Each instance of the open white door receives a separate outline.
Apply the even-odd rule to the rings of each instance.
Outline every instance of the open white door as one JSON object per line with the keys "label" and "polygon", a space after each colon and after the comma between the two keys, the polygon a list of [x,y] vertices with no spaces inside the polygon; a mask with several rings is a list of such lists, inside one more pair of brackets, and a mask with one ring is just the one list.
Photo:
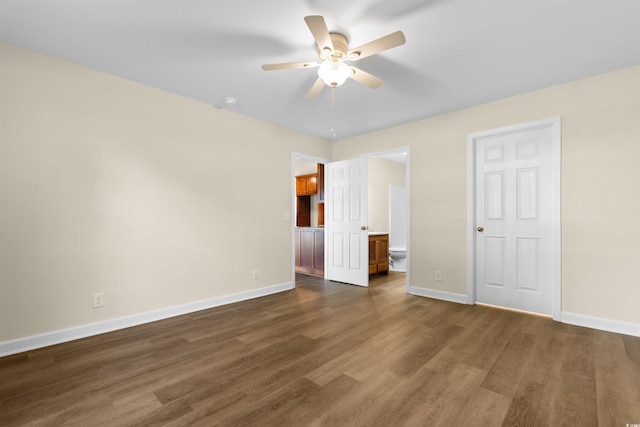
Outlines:
{"label": "open white door", "polygon": [[329,163],[325,165],[325,183],[326,198],[325,221],[327,249],[327,276],[328,280],[368,287],[368,158],[361,158],[351,160]]}

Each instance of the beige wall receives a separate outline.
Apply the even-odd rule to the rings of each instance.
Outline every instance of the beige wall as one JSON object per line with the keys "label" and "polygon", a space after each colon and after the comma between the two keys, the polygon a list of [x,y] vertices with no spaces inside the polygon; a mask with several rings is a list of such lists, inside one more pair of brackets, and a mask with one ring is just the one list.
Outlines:
{"label": "beige wall", "polygon": [[[283,212],[291,212],[291,153],[297,151],[329,159],[329,143],[188,99],[3,43],[1,47],[0,162],[0,342],[28,336],[292,281],[290,221],[283,221]],[[92,293],[104,292],[106,307],[92,309]],[[252,269],[261,269],[261,280],[252,280]]]}
{"label": "beige wall", "polygon": [[[562,118],[562,311],[640,325],[640,116],[640,65],[610,73],[537,91],[335,143],[332,158],[341,160],[400,146],[410,146],[411,225],[411,286],[464,294],[466,290],[466,248],[465,221],[458,219],[458,211],[466,207],[466,146],[468,133],[558,116]],[[433,281],[433,270],[443,270],[443,282]]]}
{"label": "beige wall", "polygon": [[318,167],[318,163],[304,160],[300,159],[296,159],[294,162],[294,174],[295,176],[311,174],[317,173]]}
{"label": "beige wall", "polygon": [[[410,145],[411,177],[411,286],[465,294],[466,223],[457,217],[466,204],[466,138],[468,133],[555,116],[562,116],[563,220],[563,311],[640,325],[640,85],[640,66],[518,96],[332,144],[138,84],[6,44],[0,44],[0,342],[19,338],[292,281],[290,222],[281,219],[291,208],[291,152],[338,160]],[[105,292],[105,308],[91,308],[91,293]],[[435,269],[443,271],[443,282],[432,280]],[[254,267],[263,272],[257,282],[250,277]]]}
{"label": "beige wall", "polygon": [[368,222],[370,231],[381,232],[389,232],[389,185],[405,186],[406,182],[405,175],[406,169],[404,165],[390,160],[379,158],[371,158],[368,162]]}

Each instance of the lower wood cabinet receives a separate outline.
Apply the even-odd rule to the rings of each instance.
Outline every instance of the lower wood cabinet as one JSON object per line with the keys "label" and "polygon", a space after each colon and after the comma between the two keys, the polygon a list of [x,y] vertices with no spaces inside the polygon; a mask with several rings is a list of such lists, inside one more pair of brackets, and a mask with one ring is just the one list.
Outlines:
{"label": "lower wood cabinet", "polygon": [[295,271],[299,273],[308,274],[319,276],[324,276],[324,229],[318,228],[295,228]]}
{"label": "lower wood cabinet", "polygon": [[389,238],[388,234],[384,234],[380,235],[369,235],[369,275],[380,273],[387,274],[389,269]]}
{"label": "lower wood cabinet", "polygon": [[[324,276],[324,234],[325,232],[323,228],[301,227],[295,229],[295,272],[319,276]],[[378,273],[387,274],[389,269],[389,234],[369,235],[369,274],[376,274]]]}

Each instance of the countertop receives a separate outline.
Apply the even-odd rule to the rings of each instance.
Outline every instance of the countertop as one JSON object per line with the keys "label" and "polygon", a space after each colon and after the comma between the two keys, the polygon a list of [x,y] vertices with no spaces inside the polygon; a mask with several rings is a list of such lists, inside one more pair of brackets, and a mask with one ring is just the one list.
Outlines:
{"label": "countertop", "polygon": [[[295,227],[295,229],[306,230],[323,230],[326,228],[324,227]],[[386,235],[390,234],[387,232],[381,232],[370,231],[367,233],[371,236]]]}

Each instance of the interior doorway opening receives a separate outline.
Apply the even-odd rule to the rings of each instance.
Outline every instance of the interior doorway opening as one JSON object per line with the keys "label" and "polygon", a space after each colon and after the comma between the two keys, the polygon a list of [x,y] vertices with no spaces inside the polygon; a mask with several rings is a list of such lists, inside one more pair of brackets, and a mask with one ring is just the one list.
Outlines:
{"label": "interior doorway opening", "polygon": [[[386,234],[388,238],[388,274],[392,274],[398,278],[404,276],[404,283],[408,292],[409,287],[410,239],[409,220],[410,215],[409,204],[410,185],[409,174],[409,147],[401,148],[368,154],[368,163],[369,185],[368,189],[369,199],[369,231],[372,236],[371,240],[375,240],[376,233]],[[403,281],[395,279],[399,282]]]}
{"label": "interior doorway opening", "polygon": [[294,156],[293,163],[294,200],[293,204],[294,240],[293,246],[294,258],[294,273],[325,277],[325,239],[324,220],[325,216],[324,163],[316,160]]}
{"label": "interior doorway opening", "polygon": [[[367,182],[368,210],[367,224],[362,224],[370,238],[369,245],[369,278],[373,278],[386,274],[392,274],[398,283],[404,283],[408,293],[410,285],[410,203],[409,196],[410,192],[409,147],[403,147],[359,156],[366,159],[368,166]],[[321,167],[331,162],[325,159],[294,153],[292,157],[292,211],[294,212],[292,224],[293,280],[295,285],[295,273],[310,274],[328,278],[328,260],[327,233],[331,231],[323,223],[327,216],[327,211],[332,205],[331,194],[324,185],[314,193],[313,182],[309,191],[312,194],[308,197],[300,192],[298,177],[319,178]],[[377,243],[378,255],[371,257],[375,250],[377,239],[382,241]],[[304,211],[299,222],[297,214],[300,210]],[[323,271],[317,267],[324,266]],[[327,179],[326,174],[324,178],[325,184]],[[387,242],[383,241],[386,234]],[[319,194],[324,189],[324,195]]]}

